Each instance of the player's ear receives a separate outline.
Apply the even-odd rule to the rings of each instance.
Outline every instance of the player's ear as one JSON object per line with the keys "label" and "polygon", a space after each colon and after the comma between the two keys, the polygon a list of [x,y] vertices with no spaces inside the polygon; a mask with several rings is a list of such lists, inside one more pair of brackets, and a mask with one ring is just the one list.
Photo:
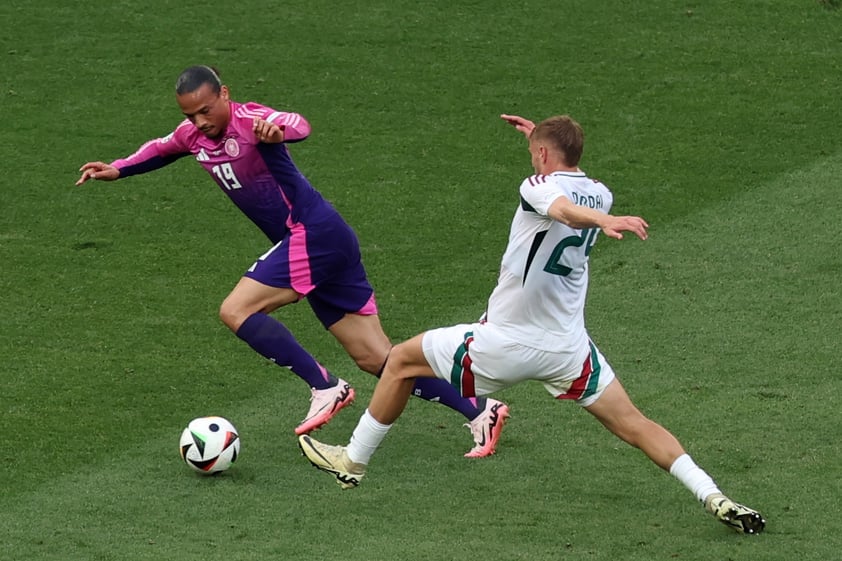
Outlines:
{"label": "player's ear", "polygon": [[220,88],[220,96],[223,100],[228,101],[229,99],[229,91],[227,86],[223,84]]}

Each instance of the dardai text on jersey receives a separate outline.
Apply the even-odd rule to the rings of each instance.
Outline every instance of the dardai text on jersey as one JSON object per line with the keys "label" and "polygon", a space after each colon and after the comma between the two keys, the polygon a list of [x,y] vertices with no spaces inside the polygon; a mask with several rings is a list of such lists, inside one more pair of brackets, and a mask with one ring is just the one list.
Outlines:
{"label": "dardai text on jersey", "polygon": [[574,191],[571,194],[573,203],[580,206],[586,206],[595,209],[603,209],[603,199],[602,195],[582,195]]}

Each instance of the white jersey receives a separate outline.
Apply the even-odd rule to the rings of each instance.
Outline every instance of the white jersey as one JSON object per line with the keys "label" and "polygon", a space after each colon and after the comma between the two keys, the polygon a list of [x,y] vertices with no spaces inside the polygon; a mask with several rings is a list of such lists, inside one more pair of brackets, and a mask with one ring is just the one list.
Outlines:
{"label": "white jersey", "polygon": [[550,205],[561,195],[575,203],[609,213],[614,197],[605,185],[589,178],[582,172],[555,172],[550,175],[534,175],[525,179],[520,187],[521,203],[514,216],[507,247],[502,260],[498,283],[489,300],[486,320],[506,332],[514,341],[538,349],[555,351],[586,348],[588,340],[584,322],[584,308],[588,284],[588,257],[600,229],[575,229],[546,216]]}

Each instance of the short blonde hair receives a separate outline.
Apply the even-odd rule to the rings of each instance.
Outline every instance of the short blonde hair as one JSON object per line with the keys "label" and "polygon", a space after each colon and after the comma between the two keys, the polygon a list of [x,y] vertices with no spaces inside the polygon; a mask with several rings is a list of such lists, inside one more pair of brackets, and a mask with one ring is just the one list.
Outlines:
{"label": "short blonde hair", "polygon": [[577,166],[582,156],[584,144],[584,133],[580,124],[566,114],[548,118],[540,122],[533,130],[530,135],[530,139],[545,142],[560,153],[565,164],[571,167]]}

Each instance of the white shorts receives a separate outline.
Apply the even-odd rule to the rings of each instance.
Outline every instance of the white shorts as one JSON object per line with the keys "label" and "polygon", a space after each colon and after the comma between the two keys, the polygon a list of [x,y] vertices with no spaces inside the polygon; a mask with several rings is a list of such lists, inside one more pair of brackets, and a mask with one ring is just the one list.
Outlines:
{"label": "white shorts", "polygon": [[556,352],[537,349],[515,342],[490,323],[474,323],[436,329],[426,332],[422,339],[422,348],[426,359],[438,377],[449,382],[466,397],[485,395],[527,380],[540,381],[550,394],[559,399],[572,399],[582,406],[588,406],[594,403],[615,377],[614,371],[590,339],[587,346],[572,352]]}

